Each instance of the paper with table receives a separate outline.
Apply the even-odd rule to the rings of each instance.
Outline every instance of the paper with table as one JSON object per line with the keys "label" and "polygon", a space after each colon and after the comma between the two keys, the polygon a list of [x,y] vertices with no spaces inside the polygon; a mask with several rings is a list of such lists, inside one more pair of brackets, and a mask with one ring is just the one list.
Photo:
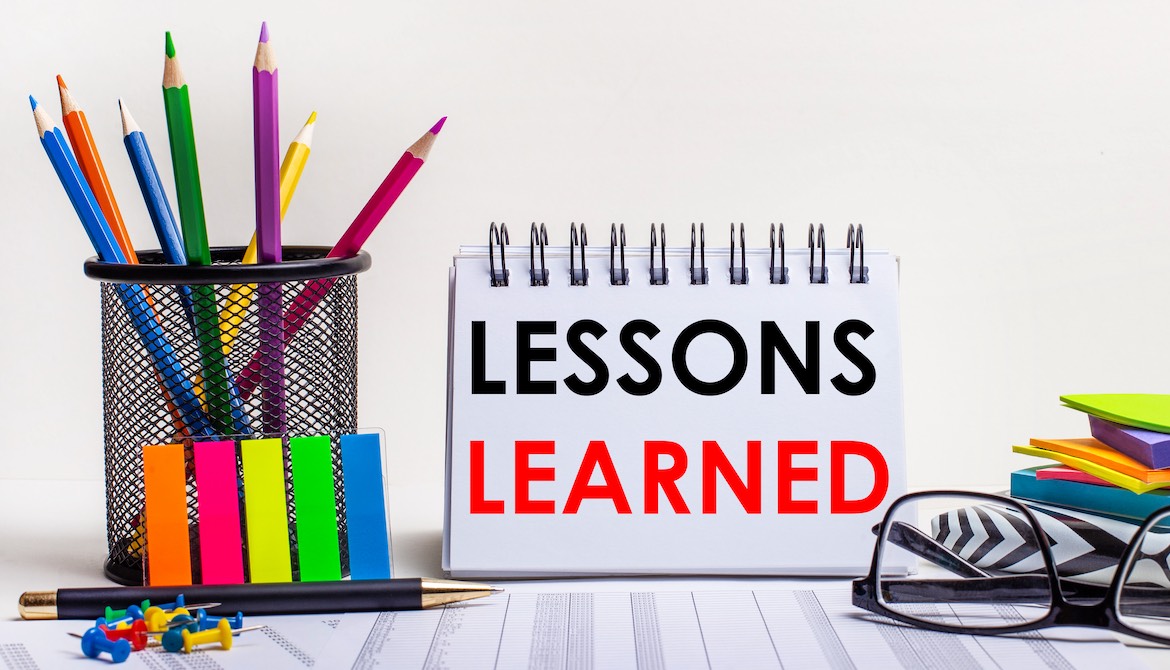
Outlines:
{"label": "paper with table", "polygon": [[713,591],[513,593],[437,610],[346,615],[321,655],[334,667],[366,670],[383,667],[433,669],[450,668],[487,669],[636,668],[640,670],[671,668],[832,668],[1036,668],[1069,669],[1109,667],[1113,670],[1142,667],[1138,660],[1107,632],[1066,629],[1023,637],[981,637],[937,633],[898,625],[851,606],[848,590],[745,590]]}
{"label": "paper with table", "polygon": [[[775,590],[573,591],[545,593],[519,588],[491,598],[433,610],[249,618],[248,625],[265,624],[268,628],[238,636],[231,652],[213,645],[189,655],[167,653],[158,648],[132,654],[122,667],[191,669],[377,668],[382,667],[430,669],[453,668],[636,668],[646,670],[673,668],[851,668],[994,667],[1072,669],[1109,667],[1113,670],[1142,667],[1134,655],[1106,632],[1065,628],[1024,637],[978,637],[936,633],[897,625],[851,606],[847,590]],[[86,621],[27,622],[0,622],[0,670],[32,670],[85,661],[77,641],[65,633],[85,631]]]}

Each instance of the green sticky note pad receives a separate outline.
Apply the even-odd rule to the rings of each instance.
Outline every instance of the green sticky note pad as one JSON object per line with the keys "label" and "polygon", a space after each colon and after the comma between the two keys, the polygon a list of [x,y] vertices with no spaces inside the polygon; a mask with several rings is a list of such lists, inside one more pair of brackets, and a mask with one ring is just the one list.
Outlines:
{"label": "green sticky note pad", "polygon": [[1070,407],[1097,417],[1120,424],[1170,434],[1170,395],[1162,394],[1083,394],[1062,396],[1060,400]]}
{"label": "green sticky note pad", "polygon": [[326,436],[290,438],[293,487],[296,515],[296,532],[301,581],[333,581],[341,579],[340,553],[334,477],[332,463],[330,438]]}
{"label": "green sticky note pad", "polygon": [[287,502],[281,439],[242,440],[240,444],[243,471],[250,580],[255,583],[292,581]]}

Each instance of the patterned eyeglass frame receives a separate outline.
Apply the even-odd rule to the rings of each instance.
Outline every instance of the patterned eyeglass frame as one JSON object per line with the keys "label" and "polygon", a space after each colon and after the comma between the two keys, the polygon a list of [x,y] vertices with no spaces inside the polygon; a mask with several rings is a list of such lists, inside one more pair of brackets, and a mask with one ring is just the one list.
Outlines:
{"label": "patterned eyeglass frame", "polygon": [[[1020,501],[993,494],[947,490],[937,490],[912,493],[899,497],[889,508],[879,527],[869,574],[853,582],[852,604],[860,608],[918,628],[935,631],[979,635],[996,635],[1023,632],[1052,627],[1072,626],[1102,628],[1151,642],[1170,645],[1170,638],[1141,631],[1124,624],[1118,617],[1118,604],[1124,579],[1129,574],[1145,535],[1163,515],[1170,511],[1170,506],[1155,511],[1142,523],[1124,551],[1109,586],[1104,587],[1058,578],[1048,538],[1032,511]],[[892,610],[878,599],[880,561],[883,539],[890,537],[891,526],[896,523],[901,527],[917,529],[892,518],[890,511],[918,498],[959,497],[995,503],[1023,511],[1036,534],[1044,564],[1044,575],[1028,574],[992,576],[967,562],[925,534],[915,538],[903,538],[896,544],[967,579],[948,580],[952,584],[916,584],[913,579],[902,582],[888,578],[880,581],[888,585],[901,584],[911,588],[925,588],[942,603],[958,591],[980,593],[990,597],[998,592],[1006,597],[1020,597],[1029,593],[1034,597],[1049,597],[1050,609],[1044,617],[1028,623],[979,628],[923,621]],[[1170,588],[1150,589],[1151,598],[1159,604],[1170,624]],[[1091,604],[1069,602],[1069,596],[1080,598],[1096,597],[1100,600]]]}

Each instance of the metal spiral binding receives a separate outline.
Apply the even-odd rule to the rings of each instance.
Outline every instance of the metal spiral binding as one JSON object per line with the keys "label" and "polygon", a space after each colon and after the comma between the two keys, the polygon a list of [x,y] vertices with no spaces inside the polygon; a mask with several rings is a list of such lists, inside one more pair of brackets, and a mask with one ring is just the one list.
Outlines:
{"label": "metal spiral binding", "polygon": [[574,286],[587,286],[589,275],[585,259],[585,248],[587,244],[587,238],[584,222],[580,227],[580,268],[575,267],[573,252],[578,245],[578,232],[577,225],[575,222],[571,224],[570,247],[570,284]]}
{"label": "metal spiral binding", "polygon": [[[814,227],[812,223],[809,226],[809,248],[810,252],[809,271],[810,283],[817,284],[828,284],[828,273],[826,263],[825,232],[823,224],[820,224],[816,227],[814,235]],[[820,252],[820,266],[816,267],[816,251],[819,246]]]}
{"label": "metal spiral binding", "polygon": [[739,267],[736,267],[735,258],[735,224],[731,223],[730,244],[729,248],[730,258],[730,283],[733,285],[747,285],[749,273],[746,264],[746,254],[745,233],[743,224],[741,221],[739,231],[739,237],[740,259]]}
{"label": "metal spiral binding", "polygon": [[[498,228],[496,223],[492,221],[489,231],[489,265],[491,286],[509,286],[509,273],[506,268],[505,251],[505,245],[510,244],[506,223],[501,223]],[[500,254],[500,270],[496,271],[493,245],[498,245]]]}
{"label": "metal spiral binding", "polygon": [[779,270],[776,266],[777,230],[776,224],[772,223],[770,233],[770,262],[769,273],[770,283],[775,284],[784,284],[788,283],[788,271],[785,261],[785,239],[784,224],[780,223],[779,231],[780,265]]}
{"label": "metal spiral binding", "polygon": [[[848,231],[847,242],[847,247],[850,253],[850,262],[849,267],[850,283],[868,283],[868,269],[864,263],[864,242],[862,224],[856,225],[856,237],[854,225],[850,224]],[[857,262],[855,266],[855,250],[857,253]]]}
{"label": "metal spiral binding", "polygon": [[[538,231],[537,224],[533,221],[530,231],[530,286],[548,286],[549,280],[549,272],[546,268],[545,257],[545,248],[548,243],[547,231],[544,223],[541,223]],[[536,270],[535,259],[535,252],[538,244],[540,251],[540,270]]]}
{"label": "metal spiral binding", "polygon": [[696,235],[696,226],[692,222],[690,257],[690,283],[693,285],[706,285],[708,282],[708,271],[705,264],[705,235],[704,226],[701,222],[699,225],[698,243],[700,256],[700,266],[696,270],[695,263]]}
{"label": "metal spiral binding", "polygon": [[[651,285],[667,285],[669,280],[669,271],[666,266],[665,259],[666,237],[664,224],[659,224],[660,228],[661,246],[658,248],[658,238],[653,224],[651,224],[650,243],[650,281]],[[654,252],[657,246],[660,253],[661,267],[656,268],[654,264]]]}
{"label": "metal spiral binding", "polygon": [[623,223],[620,227],[620,268],[615,266],[615,251],[619,246],[619,230],[616,224],[611,224],[610,272],[610,281],[611,285],[620,285],[624,286],[629,284],[629,272],[626,266],[624,253],[626,244],[626,237]]}

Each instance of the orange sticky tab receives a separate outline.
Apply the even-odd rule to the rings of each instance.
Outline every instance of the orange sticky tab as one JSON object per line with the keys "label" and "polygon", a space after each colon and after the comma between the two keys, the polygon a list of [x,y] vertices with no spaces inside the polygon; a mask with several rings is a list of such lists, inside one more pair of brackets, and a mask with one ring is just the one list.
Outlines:
{"label": "orange sticky tab", "polygon": [[148,577],[151,586],[191,584],[191,559],[187,509],[186,472],[183,445],[148,445],[143,448],[143,465],[146,517]]}

